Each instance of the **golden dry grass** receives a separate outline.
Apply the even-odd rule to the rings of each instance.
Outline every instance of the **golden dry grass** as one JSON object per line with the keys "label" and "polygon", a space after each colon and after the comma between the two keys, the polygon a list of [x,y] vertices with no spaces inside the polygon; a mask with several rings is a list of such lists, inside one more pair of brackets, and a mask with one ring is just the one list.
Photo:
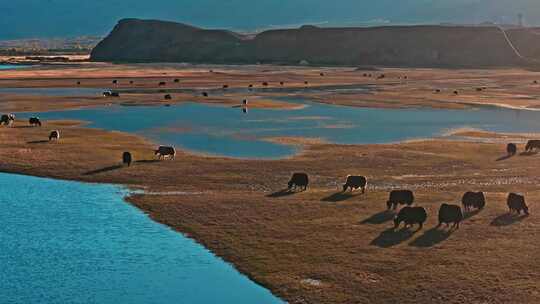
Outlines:
{"label": "golden dry grass", "polygon": [[[248,94],[225,91],[203,98],[199,92],[211,89],[220,89],[225,83],[231,88],[247,88],[250,84],[259,89],[298,88],[328,86],[365,86],[369,91],[344,92],[336,91],[299,92],[294,94],[325,103],[365,107],[398,108],[406,107],[461,108],[482,105],[535,109],[540,108],[540,84],[533,83],[540,80],[540,72],[516,69],[461,70],[457,69],[415,69],[389,68],[368,71],[349,67],[338,68],[320,67],[234,66],[185,66],[174,64],[115,65],[102,63],[83,63],[71,66],[53,65],[27,70],[2,71],[0,87],[78,87],[124,89],[151,89],[154,93],[140,94],[130,93],[122,94],[121,98],[76,98],[44,98],[28,96],[0,96],[0,106],[3,111],[14,110],[16,102],[22,110],[37,111],[119,103],[133,105],[159,105],[189,101],[234,105],[238,105],[246,97],[254,101],[249,107],[278,108],[293,108],[299,106],[274,99],[284,93],[260,90]],[[198,93],[172,93],[173,100],[165,100],[159,90],[177,90],[183,88],[196,89]],[[159,82],[166,82],[166,86],[158,86]],[[118,84],[113,85],[111,80],[118,80]],[[385,79],[376,79],[384,73]],[[372,78],[363,76],[372,73]],[[269,82],[265,87],[262,82]],[[180,81],[175,83],[177,77]]]}
{"label": "golden dry grass", "polygon": [[[320,143],[306,143],[304,153],[286,160],[246,160],[199,156],[179,151],[176,161],[154,161],[152,153],[153,144],[132,135],[85,128],[70,122],[46,122],[42,128],[30,128],[18,123],[14,128],[0,128],[0,170],[42,176],[97,182],[119,183],[144,188],[152,195],[134,195],[128,199],[153,218],[191,236],[290,303],[539,303],[540,255],[537,244],[540,227],[537,207],[540,196],[538,174],[540,167],[537,155],[520,155],[496,161],[506,154],[504,142],[495,144],[434,140],[400,144],[344,146]],[[387,194],[391,188],[409,188],[415,191],[418,205],[426,207],[430,216],[423,231],[390,231],[392,214],[385,213]],[[471,214],[454,233],[434,229],[438,206],[443,202],[457,203],[466,190],[486,190],[488,203],[483,211]],[[506,216],[505,196],[510,191],[525,193],[531,209],[530,217],[515,218]],[[367,194],[340,194],[338,189],[346,174],[364,174],[370,179]],[[307,192],[293,194],[282,192],[291,173],[304,170],[310,174],[311,184]],[[122,151],[131,151],[136,161],[131,168],[119,166]],[[58,128],[63,132],[60,143],[45,143],[49,130]]]}

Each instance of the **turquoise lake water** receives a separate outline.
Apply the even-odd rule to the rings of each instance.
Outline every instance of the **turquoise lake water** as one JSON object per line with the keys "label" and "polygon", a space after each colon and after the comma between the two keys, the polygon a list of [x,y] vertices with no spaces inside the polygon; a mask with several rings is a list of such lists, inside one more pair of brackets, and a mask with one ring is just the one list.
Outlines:
{"label": "turquoise lake water", "polygon": [[307,105],[303,110],[283,110],[249,109],[247,114],[240,108],[223,107],[192,103],[167,107],[159,106],[124,107],[120,106],[69,111],[43,113],[39,114],[43,119],[78,119],[91,122],[92,127],[131,132],[143,135],[161,144],[169,144],[195,151],[218,155],[247,158],[280,158],[292,155],[298,151],[296,147],[268,142],[263,139],[270,137],[291,136],[319,138],[335,143],[346,144],[384,143],[439,136],[450,130],[460,128],[471,128],[502,132],[540,132],[540,112],[486,107],[469,110],[409,109],[389,109],[357,108],[313,103],[303,99],[281,98],[287,101]]}
{"label": "turquoise lake water", "polygon": [[0,64],[0,70],[5,70],[16,69],[27,68],[31,66],[23,65],[16,65],[4,64]]}
{"label": "turquoise lake water", "polygon": [[0,94],[17,94],[21,95],[56,96],[64,97],[71,96],[78,97],[97,96],[102,96],[103,92],[107,90],[103,89],[97,88],[84,88],[70,87],[66,88],[58,87],[52,88],[0,88]]}
{"label": "turquoise lake water", "polygon": [[79,183],[0,173],[0,187],[4,190],[0,198],[2,209],[0,213],[0,304],[56,303],[115,304],[184,303],[205,304],[224,303],[247,304],[283,303],[268,291],[254,283],[200,245],[176,232],[151,220],[139,210],[122,200],[126,190],[117,186]]}

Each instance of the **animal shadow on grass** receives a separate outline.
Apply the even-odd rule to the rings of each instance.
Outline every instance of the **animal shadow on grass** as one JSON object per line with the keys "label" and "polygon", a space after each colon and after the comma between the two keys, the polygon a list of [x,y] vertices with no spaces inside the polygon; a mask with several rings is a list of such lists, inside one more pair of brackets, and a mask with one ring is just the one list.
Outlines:
{"label": "animal shadow on grass", "polygon": [[406,228],[402,228],[396,231],[394,228],[390,228],[380,233],[381,234],[371,241],[370,245],[377,246],[383,248],[389,248],[393,246],[397,245],[411,238],[418,230],[413,230]]}
{"label": "animal shadow on grass", "polygon": [[297,192],[292,191],[288,189],[283,189],[276,192],[266,195],[266,197],[272,198],[276,198],[283,197],[295,194]]}
{"label": "animal shadow on grass", "polygon": [[514,156],[514,154],[509,154],[502,156],[495,160],[498,161],[502,161],[510,158]]}
{"label": "animal shadow on grass", "polygon": [[383,211],[375,214],[365,219],[360,222],[362,224],[382,224],[389,221],[393,219],[395,215],[395,213],[389,210],[385,210]]}
{"label": "animal shadow on grass", "polygon": [[527,214],[519,215],[517,214],[507,213],[497,217],[491,221],[490,225],[495,226],[501,227],[502,226],[508,226],[521,221],[528,217],[528,215]]}
{"label": "animal shadow on grass", "polygon": [[40,144],[47,143],[50,141],[48,140],[37,140],[35,141],[28,141],[27,144]]}
{"label": "animal shadow on grass", "polygon": [[481,209],[476,209],[472,211],[465,211],[463,214],[463,220],[467,220],[467,219],[471,218],[480,213]]}
{"label": "animal shadow on grass", "polygon": [[322,198],[321,201],[326,202],[338,202],[342,201],[355,197],[355,196],[353,193],[349,192],[339,192],[335,193],[326,197]]}
{"label": "animal shadow on grass", "polygon": [[123,165],[112,165],[114,166],[110,166],[102,168],[95,170],[89,171],[84,173],[83,175],[93,175],[107,172],[117,170],[123,167]]}
{"label": "animal shadow on grass", "polygon": [[149,160],[138,160],[134,162],[144,164],[147,163],[156,163],[161,161],[157,159],[151,159]]}
{"label": "animal shadow on grass", "polygon": [[538,154],[538,151],[529,151],[527,152],[523,152],[518,155],[522,156],[532,156]]}
{"label": "animal shadow on grass", "polygon": [[418,247],[431,247],[446,240],[456,229],[455,228],[443,229],[437,226],[426,231],[420,236],[414,240],[408,245]]}

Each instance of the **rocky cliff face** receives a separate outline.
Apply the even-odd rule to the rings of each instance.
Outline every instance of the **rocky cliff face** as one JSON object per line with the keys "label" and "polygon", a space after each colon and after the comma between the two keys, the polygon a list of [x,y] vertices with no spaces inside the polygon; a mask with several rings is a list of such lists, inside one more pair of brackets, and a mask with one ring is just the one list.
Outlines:
{"label": "rocky cliff face", "polygon": [[[254,37],[250,37],[223,30],[207,30],[176,23],[148,20],[125,19],[119,22],[110,35],[97,45],[91,56],[92,60],[99,61],[134,62],[182,62],[205,63],[268,63],[296,64],[304,60],[312,64],[331,65],[369,65],[425,67],[482,67],[527,65],[536,58],[540,59],[540,36],[534,33],[534,29],[515,29],[506,31],[510,40],[518,50],[517,54],[500,29],[495,27],[419,26],[398,26],[363,28],[321,28],[310,26],[305,26],[298,29],[274,30],[263,32]],[[528,58],[523,59],[520,54]]]}

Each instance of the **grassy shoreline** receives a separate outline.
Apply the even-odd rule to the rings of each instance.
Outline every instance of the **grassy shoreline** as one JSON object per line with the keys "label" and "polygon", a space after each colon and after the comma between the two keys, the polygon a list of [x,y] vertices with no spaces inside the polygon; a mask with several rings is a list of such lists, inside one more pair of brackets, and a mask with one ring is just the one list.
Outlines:
{"label": "grassy shoreline", "polygon": [[[289,159],[275,160],[248,160],[201,156],[180,151],[176,161],[154,161],[152,153],[153,143],[130,134],[85,128],[76,124],[50,121],[41,128],[30,128],[17,124],[12,128],[0,128],[0,155],[4,160],[0,166],[0,171],[89,182],[121,184],[155,193],[151,195],[136,194],[126,199],[153,219],[191,237],[253,279],[290,303],[396,303],[441,303],[459,299],[474,303],[536,303],[540,295],[533,292],[540,268],[534,257],[534,242],[540,229],[540,222],[535,214],[535,202],[539,197],[536,156],[518,156],[502,161],[496,161],[505,151],[505,144],[439,140],[394,144],[343,146],[317,142],[305,143],[304,152]],[[416,232],[391,232],[391,214],[384,213],[387,191],[397,187],[413,189],[420,205],[426,207],[430,216],[425,230]],[[434,231],[437,207],[442,202],[457,202],[464,190],[488,191],[488,205],[485,210],[468,218],[459,230],[451,234]],[[525,193],[531,205],[531,216],[518,221],[492,224],[496,219],[506,220],[505,193],[511,190]],[[338,189],[346,174],[365,174],[370,180],[367,194],[340,194]],[[313,180],[309,191],[295,194],[281,192],[293,171],[307,171]],[[51,128],[63,129],[63,138],[59,144],[42,142]],[[136,161],[131,168],[118,167],[123,150],[132,151]],[[406,289],[414,281],[415,289]],[[493,287],[505,291],[495,293]]]}

